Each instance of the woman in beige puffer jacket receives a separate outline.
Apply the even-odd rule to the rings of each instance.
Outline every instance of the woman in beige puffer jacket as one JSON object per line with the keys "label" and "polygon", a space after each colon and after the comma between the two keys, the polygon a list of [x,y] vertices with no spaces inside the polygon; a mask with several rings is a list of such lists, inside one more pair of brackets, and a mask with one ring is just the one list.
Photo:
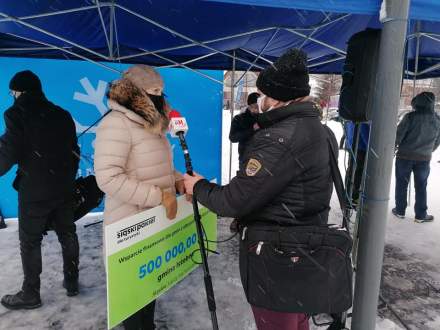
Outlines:
{"label": "woman in beige puffer jacket", "polygon": [[[163,81],[159,74],[149,66],[143,65],[137,65],[132,67],[124,73],[121,79],[112,83],[108,93],[110,113],[103,119],[98,128],[95,143],[95,171],[98,184],[100,188],[106,195],[104,215],[104,223],[108,224],[162,204],[167,209],[167,217],[171,219],[175,218],[177,210],[176,193],[176,186],[180,193],[184,192],[182,176],[174,170],[171,147],[166,137],[166,131],[169,123],[168,114],[168,109],[163,98]],[[126,329],[154,329],[154,302],[123,322]]]}

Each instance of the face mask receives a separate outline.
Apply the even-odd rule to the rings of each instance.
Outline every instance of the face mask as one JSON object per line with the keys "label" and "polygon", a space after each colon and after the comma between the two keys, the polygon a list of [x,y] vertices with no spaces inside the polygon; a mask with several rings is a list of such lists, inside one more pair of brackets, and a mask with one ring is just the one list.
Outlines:
{"label": "face mask", "polygon": [[163,115],[165,115],[164,110],[165,103],[165,99],[164,94],[158,95],[148,94],[149,97],[153,103],[158,112],[162,114]]}
{"label": "face mask", "polygon": [[263,113],[263,111],[262,107],[264,100],[266,97],[267,96],[264,95],[260,96],[257,100],[258,111],[259,113]]}
{"label": "face mask", "polygon": [[13,96],[14,100],[18,100],[17,99],[22,93],[23,92],[15,91],[10,91],[10,94]]}

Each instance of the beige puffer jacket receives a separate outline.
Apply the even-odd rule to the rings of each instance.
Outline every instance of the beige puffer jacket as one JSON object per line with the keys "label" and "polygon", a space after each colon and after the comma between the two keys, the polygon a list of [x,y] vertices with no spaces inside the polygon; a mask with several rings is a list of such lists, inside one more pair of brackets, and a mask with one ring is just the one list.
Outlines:
{"label": "beige puffer jacket", "polygon": [[[104,219],[107,224],[138,213],[161,204],[162,198],[162,193],[161,189],[175,192],[175,186],[176,180],[181,180],[182,176],[174,170],[171,147],[165,135],[166,123],[158,123],[150,124],[142,117],[133,111],[121,105],[113,100],[109,100],[109,108],[113,111],[103,119],[98,128],[95,143],[95,170],[98,186],[106,195]],[[146,111],[156,111],[151,101],[146,103]]]}

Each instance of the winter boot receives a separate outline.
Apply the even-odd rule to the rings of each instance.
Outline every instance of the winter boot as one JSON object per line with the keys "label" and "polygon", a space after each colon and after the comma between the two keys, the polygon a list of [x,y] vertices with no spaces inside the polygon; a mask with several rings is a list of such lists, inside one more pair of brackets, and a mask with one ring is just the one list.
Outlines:
{"label": "winter boot", "polygon": [[418,223],[433,222],[434,220],[434,216],[430,215],[426,215],[425,217],[417,217],[415,218],[415,222]]}
{"label": "winter boot", "polygon": [[3,229],[7,227],[6,223],[5,222],[4,218],[0,210],[0,229]]}
{"label": "winter boot", "polygon": [[405,218],[405,215],[404,214],[400,214],[398,213],[396,208],[393,208],[392,210],[392,214],[398,218],[403,219]]}
{"label": "winter boot", "polygon": [[68,280],[64,279],[63,282],[63,286],[66,290],[66,295],[70,297],[71,297],[75,296],[79,294],[79,287],[78,280],[76,279],[72,280]]}
{"label": "winter boot", "polygon": [[1,298],[1,303],[5,308],[13,310],[26,309],[32,309],[39,308],[42,304],[39,294],[27,294],[23,291],[19,291],[17,294],[11,295],[6,295]]}

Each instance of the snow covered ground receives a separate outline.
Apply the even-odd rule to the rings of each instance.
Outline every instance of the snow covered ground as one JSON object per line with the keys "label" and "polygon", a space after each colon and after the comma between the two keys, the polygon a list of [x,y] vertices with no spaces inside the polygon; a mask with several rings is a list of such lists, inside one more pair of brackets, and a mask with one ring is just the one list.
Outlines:
{"label": "snow covered ground", "polygon": [[[440,230],[440,206],[437,186],[440,185],[440,153],[436,152],[432,162],[432,170],[429,188],[429,198],[430,212],[438,218],[432,224],[416,224],[409,218],[400,221],[390,215],[388,220],[387,243],[384,260],[382,294],[389,304],[407,324],[409,329],[440,330],[440,294],[434,290],[440,288],[440,252],[438,245]],[[78,232],[81,248],[80,271],[81,295],[69,299],[61,286],[62,278],[62,260],[59,244],[54,233],[50,231],[43,241],[42,308],[30,311],[9,311],[0,306],[0,330],[37,329],[66,330],[97,330],[106,328],[106,297],[104,269],[102,258],[102,227],[98,224],[84,229],[84,224],[95,221],[100,215],[78,222]],[[256,330],[249,306],[246,302],[239,278],[237,238],[218,246],[220,254],[211,256],[209,260],[217,304],[217,311],[220,329],[225,330]],[[156,315],[158,330],[210,330],[210,316],[207,308],[201,268],[197,270],[159,299]],[[0,295],[15,292],[19,289],[22,279],[21,261],[19,255],[17,222],[11,219],[6,230],[0,230]],[[404,329],[397,318],[386,308],[379,308],[376,330],[391,330]],[[219,240],[229,236],[229,219],[219,219]],[[332,201],[331,221],[337,222],[340,217],[336,197]],[[328,124],[340,136],[341,130],[337,123],[332,122]],[[236,167],[236,156],[234,156],[234,170]],[[414,215],[408,211],[408,216]],[[314,330],[319,328],[312,326]]]}

